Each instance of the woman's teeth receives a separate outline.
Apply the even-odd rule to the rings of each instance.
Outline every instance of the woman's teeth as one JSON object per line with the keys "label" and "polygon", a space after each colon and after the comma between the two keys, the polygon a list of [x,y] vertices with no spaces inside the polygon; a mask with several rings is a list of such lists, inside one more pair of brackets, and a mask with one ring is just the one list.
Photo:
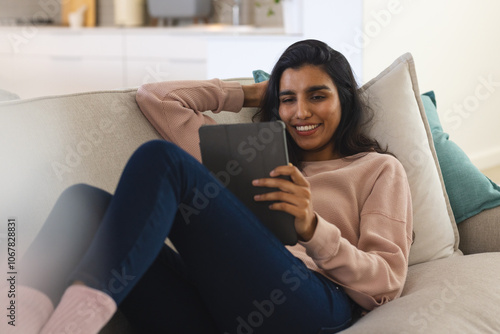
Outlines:
{"label": "woman's teeth", "polygon": [[318,127],[320,125],[318,124],[314,125],[300,126],[298,126],[295,128],[299,131],[310,131]]}

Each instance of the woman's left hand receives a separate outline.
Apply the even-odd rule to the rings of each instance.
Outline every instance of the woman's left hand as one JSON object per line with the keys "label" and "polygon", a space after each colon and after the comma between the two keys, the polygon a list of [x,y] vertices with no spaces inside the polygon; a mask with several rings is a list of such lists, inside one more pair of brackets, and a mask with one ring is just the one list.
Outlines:
{"label": "woman's left hand", "polygon": [[[252,185],[262,187],[278,188],[279,191],[265,193],[254,197],[255,201],[270,201],[275,202],[270,205],[270,209],[283,211],[295,216],[295,228],[300,240],[307,241],[311,239],[315,231],[317,223],[317,219],[312,206],[310,184],[295,166],[291,165],[281,166],[274,169],[270,174],[271,178],[265,178],[253,180]],[[276,177],[281,175],[286,176],[290,176],[291,181]]]}

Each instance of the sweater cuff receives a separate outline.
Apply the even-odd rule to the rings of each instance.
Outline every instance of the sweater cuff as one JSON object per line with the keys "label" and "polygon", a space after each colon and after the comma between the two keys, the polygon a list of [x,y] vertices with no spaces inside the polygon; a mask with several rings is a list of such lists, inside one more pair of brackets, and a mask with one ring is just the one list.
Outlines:
{"label": "sweater cuff", "polygon": [[240,83],[235,81],[221,81],[221,86],[224,92],[226,92],[227,96],[223,105],[222,110],[227,111],[234,112],[238,112],[242,109],[244,101],[244,95],[243,90]]}
{"label": "sweater cuff", "polygon": [[315,260],[321,261],[329,259],[333,257],[337,254],[340,244],[341,232],[336,226],[328,222],[316,213],[317,219],[317,226],[312,238],[306,242],[300,241],[298,242],[306,248],[306,254]]}

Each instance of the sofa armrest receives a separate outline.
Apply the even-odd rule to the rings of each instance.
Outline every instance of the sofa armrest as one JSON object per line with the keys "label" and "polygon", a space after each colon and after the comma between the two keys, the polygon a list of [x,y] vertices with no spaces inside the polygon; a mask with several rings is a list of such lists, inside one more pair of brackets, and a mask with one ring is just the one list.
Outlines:
{"label": "sofa armrest", "polygon": [[460,240],[459,249],[465,254],[470,254],[488,252],[500,252],[500,207],[496,207],[482,212],[458,224],[458,228],[460,236]]}

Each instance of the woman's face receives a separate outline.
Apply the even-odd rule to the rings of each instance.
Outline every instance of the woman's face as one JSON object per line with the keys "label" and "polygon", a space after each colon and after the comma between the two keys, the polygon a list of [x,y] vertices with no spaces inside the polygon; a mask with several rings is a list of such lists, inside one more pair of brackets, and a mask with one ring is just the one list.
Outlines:
{"label": "woman's face", "polygon": [[290,68],[284,71],[280,80],[279,93],[279,114],[281,119],[286,125],[288,131],[296,143],[302,150],[301,160],[306,161],[331,160],[340,157],[334,150],[334,144],[332,138],[340,122],[341,116],[341,107],[336,86],[330,77],[322,68],[312,65],[305,65],[297,69]]}

